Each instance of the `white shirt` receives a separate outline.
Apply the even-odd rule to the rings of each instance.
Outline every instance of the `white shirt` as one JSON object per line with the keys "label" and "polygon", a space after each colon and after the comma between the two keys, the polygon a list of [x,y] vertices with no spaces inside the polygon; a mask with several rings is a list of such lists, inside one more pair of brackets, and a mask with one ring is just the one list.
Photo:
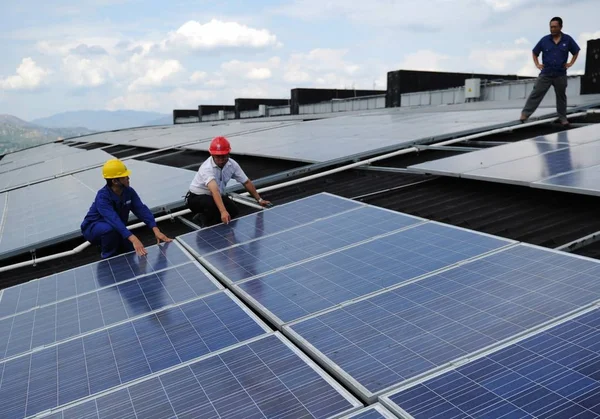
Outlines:
{"label": "white shirt", "polygon": [[233,178],[241,184],[245,183],[248,179],[248,178],[237,162],[230,157],[222,169],[218,167],[211,156],[200,166],[190,185],[190,192],[199,195],[204,194],[211,195],[211,193],[207,186],[210,181],[214,179],[218,186],[220,193],[224,194],[228,182]]}

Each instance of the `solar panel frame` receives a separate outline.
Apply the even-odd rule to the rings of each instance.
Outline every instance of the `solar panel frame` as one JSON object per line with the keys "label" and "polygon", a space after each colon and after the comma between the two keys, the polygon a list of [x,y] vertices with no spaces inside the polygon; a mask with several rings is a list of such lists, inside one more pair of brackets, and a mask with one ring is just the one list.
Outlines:
{"label": "solar panel frame", "polygon": [[[151,374],[135,382],[113,388],[104,393],[78,401],[44,413],[40,417],[48,418],[65,419],[73,414],[77,417],[83,417],[82,411],[96,418],[101,399],[107,400],[104,405],[113,409],[118,405],[119,417],[139,417],[132,402],[131,389],[136,386],[141,387],[146,385],[147,390],[151,391],[151,381],[162,378],[171,374],[191,372],[194,377],[193,368],[200,369],[202,365],[220,358],[222,364],[228,367],[230,376],[237,377],[230,366],[229,360],[235,358],[237,352],[249,349],[254,353],[256,358],[260,359],[274,377],[281,380],[279,377],[291,374],[290,366],[298,362],[302,364],[302,374],[310,372],[312,377],[317,379],[338,397],[347,403],[347,408],[334,414],[327,412],[327,417],[333,419],[346,417],[350,413],[363,408],[363,404],[279,332],[270,332],[265,334],[211,353],[158,373]],[[166,386],[161,380],[160,384],[163,391],[159,393],[154,393],[153,405],[162,412],[161,406],[169,404],[173,410],[165,415],[171,417],[198,417],[198,406],[186,406],[187,410],[181,411],[172,405],[172,401],[166,391],[167,387],[175,391],[173,384]],[[284,351],[286,356],[293,356],[295,361],[283,363],[280,358],[273,358],[273,364],[280,364],[275,368],[260,357],[261,353],[253,349],[257,345],[268,346],[279,352]],[[206,397],[203,385],[197,381],[187,385],[180,394],[187,400]],[[312,399],[310,394],[305,394],[301,402],[304,406],[314,399],[316,404],[323,394],[317,395]],[[197,383],[202,393],[195,397],[190,394]],[[118,393],[129,392],[120,400],[115,400]],[[313,408],[311,417],[320,417]],[[238,379],[241,389],[247,389],[252,387],[245,387]],[[279,415],[288,415],[293,412],[279,412]],[[222,415],[230,416],[232,414],[221,411]],[[224,403],[231,404],[232,400],[225,400]],[[243,411],[235,411],[241,415]],[[258,370],[257,374],[264,375]],[[286,405],[279,402],[279,406]],[[210,411],[203,414],[209,415]],[[213,400],[209,397],[209,403]],[[267,414],[262,412],[263,417]]]}
{"label": "solar panel frame", "polygon": [[[218,224],[179,236],[176,239],[184,248],[199,260],[204,256],[215,253],[224,249],[265,237],[270,236],[301,227],[313,221],[322,220],[337,215],[365,207],[366,204],[355,201],[326,192],[322,192],[310,196],[269,208],[264,209],[259,212],[250,214],[234,219],[228,224]],[[335,202],[353,205],[347,208],[341,208],[334,215],[316,214],[314,210],[308,216],[307,221],[302,220],[307,214],[300,211],[308,203],[306,209],[310,210],[310,202],[327,198],[327,210],[336,210],[331,208]],[[283,222],[296,224],[289,227],[283,225],[281,229],[274,228],[270,225],[264,225],[268,222],[263,219],[272,215],[283,218]],[[206,251],[200,250],[199,240],[202,240],[201,246],[206,246]],[[243,236],[242,240],[237,240],[235,234]],[[286,215],[287,209],[292,209],[291,215]],[[247,224],[253,223],[254,231],[248,231],[253,229]],[[190,243],[196,238],[196,244]],[[211,244],[215,242],[219,243],[217,245]]]}
{"label": "solar panel frame", "polygon": [[[195,260],[141,276],[100,289],[4,318],[0,320],[0,329],[7,333],[0,333],[0,362],[5,362],[46,346],[54,345],[85,336],[147,316],[160,313],[176,305],[183,305],[192,301],[215,294],[226,289]],[[191,291],[186,296],[178,295],[176,285],[187,286]],[[76,319],[71,316],[69,308],[76,308]],[[179,278],[169,278],[172,273],[178,274]],[[192,278],[186,278],[181,274],[193,274]],[[166,294],[161,302],[158,294]],[[202,276],[203,284],[199,283],[198,275]],[[49,337],[48,331],[53,331],[53,338]],[[193,286],[203,288],[198,291]],[[17,350],[13,349],[16,341]],[[16,328],[18,333],[12,335]]]}
{"label": "solar panel frame", "polygon": [[[204,348],[195,348],[192,353],[185,353],[193,349],[189,342],[177,341],[177,345],[171,341],[171,337],[163,324],[152,333],[143,323],[149,321],[151,316],[143,317],[132,322],[113,327],[42,349],[2,363],[5,373],[8,369],[22,371],[21,364],[30,364],[25,381],[28,385],[24,405],[14,398],[23,396],[22,392],[12,392],[9,383],[4,382],[5,376],[1,376],[0,394],[10,393],[13,397],[8,403],[7,409],[25,409],[26,415],[39,414],[58,407],[103,393],[114,387],[136,382],[152,373],[158,373],[183,364],[182,356],[185,361],[192,361],[217,350],[227,348],[242,342],[247,342],[250,338],[263,336],[273,331],[267,325],[228,290],[223,290],[218,293],[203,297],[186,304],[171,307],[161,314],[165,317],[168,311],[179,311],[184,317],[187,327],[192,327],[197,336],[191,338],[202,341]],[[206,316],[197,318],[203,322],[210,321],[214,318],[220,320],[222,325],[237,342],[221,347],[210,347],[214,342],[204,341],[209,337],[215,338],[220,335],[208,335],[208,330],[198,331],[193,320],[182,310],[195,311],[194,304],[205,301],[218,298],[226,298],[228,302],[246,316],[243,321],[250,322],[255,327],[254,335],[249,335],[247,329],[240,329],[238,324],[235,335],[216,313],[210,309],[213,317],[207,320]],[[132,369],[132,358],[124,359],[123,355],[127,342],[125,338],[125,325],[133,330],[136,336],[131,340],[138,343],[137,357],[146,368],[146,373],[136,368]],[[56,373],[56,386],[50,390],[56,392],[56,401],[48,400],[48,392],[42,392],[42,406],[35,403],[40,403],[39,397],[31,397],[39,386],[53,386],[52,378],[48,383],[48,378],[42,381],[39,375]],[[161,330],[163,341],[167,340],[171,346],[171,350],[179,359],[170,366],[164,353],[158,358],[157,335],[156,330]],[[114,384],[107,377],[107,365],[99,359],[99,342],[104,342],[104,346],[112,350],[106,354],[112,355],[114,369],[110,370]],[[84,388],[69,374],[70,380],[62,380],[62,388],[60,380],[61,375],[66,373],[65,368],[71,372],[78,370],[87,377],[88,385]],[[66,357],[68,349],[69,362],[60,362],[61,349]],[[11,374],[10,376],[16,384],[22,385],[18,375]],[[47,367],[49,362],[56,362],[57,367],[56,371]],[[86,343],[94,348],[93,354],[85,351]],[[169,329],[172,334],[182,333],[183,329]],[[79,396],[74,392],[76,385],[79,389]],[[131,344],[126,354],[134,354],[131,350]],[[197,352],[207,351],[200,355],[192,356]],[[244,334],[248,335],[244,340],[239,340]],[[30,404],[36,406],[29,411]],[[35,373],[31,372],[35,363]],[[79,343],[81,350],[75,348]],[[255,333],[261,329],[263,333]],[[149,353],[150,348],[155,352]],[[32,381],[35,385],[31,386]]]}
{"label": "solar panel frame", "polygon": [[[148,268],[148,260],[154,274],[195,260],[177,241],[146,247],[148,255],[140,257],[133,251],[126,254],[118,255],[100,261],[77,267],[55,274],[33,280],[26,283],[4,289],[3,297],[0,301],[0,319],[20,314],[35,308],[43,307],[51,303],[55,303],[110,287],[119,284],[125,283],[147,274],[144,270]],[[67,295],[53,300],[49,299],[40,304],[40,294],[42,287],[48,287],[46,294],[54,288],[55,295],[59,294],[60,280],[64,282],[70,280],[85,289],[71,294],[61,291]],[[19,310],[21,294],[25,288],[36,288],[35,303],[30,304]],[[20,292],[14,310],[8,310],[3,307],[11,302],[7,300],[9,293]],[[90,289],[88,283],[83,281],[86,276],[96,266],[96,272],[91,272],[94,285]],[[97,286],[100,279],[108,282],[102,286]],[[167,254],[170,248],[173,248],[176,254],[172,255]],[[156,252],[157,260],[153,262],[150,258]],[[84,275],[78,278],[77,274],[81,271]],[[202,272],[210,274],[203,266]],[[125,265],[129,268],[128,272],[124,269]],[[106,275],[110,269],[110,278]],[[101,267],[103,271],[97,274]],[[175,262],[169,260],[170,256]],[[53,280],[54,286],[50,285]]]}
{"label": "solar panel frame", "polygon": [[[230,283],[230,287],[237,295],[278,328],[282,331],[285,326],[295,324],[307,319],[321,315],[355,302],[360,301],[417,281],[489,255],[514,246],[519,242],[513,240],[501,238],[485,233],[476,232],[460,227],[448,225],[439,222],[429,221],[430,222],[417,224],[352,245],[305,260],[300,263],[289,265],[276,271],[235,283]],[[380,240],[390,239],[397,236],[426,225],[440,226],[453,230],[467,232],[475,235],[498,239],[506,244],[487,251],[483,253],[444,265],[432,271],[423,272],[412,277],[403,278],[399,281],[391,284],[340,302],[332,303],[328,306],[292,319],[282,319],[280,315],[267,307],[244,288],[246,284],[257,282],[270,276],[305,267],[320,260],[324,260],[331,256],[342,254],[346,251],[359,250],[371,244],[376,244]],[[285,304],[284,296],[280,296],[277,300],[281,300]],[[221,281],[228,282],[228,279],[219,277]],[[359,269],[363,266],[355,265],[353,269]],[[291,304],[296,304],[296,300],[289,300]],[[312,299],[317,298],[313,291]],[[269,298],[265,291],[264,297]],[[363,265],[370,265],[367,261]]]}
{"label": "solar panel frame", "polygon": [[[534,330],[527,334],[522,335],[508,341],[504,344],[486,351],[481,352],[449,367],[401,386],[384,394],[379,397],[379,402],[400,417],[413,418],[411,414],[401,406],[392,400],[394,396],[399,395],[406,391],[417,390],[420,385],[425,385],[429,382],[437,380],[441,380],[453,373],[459,373],[464,369],[472,368],[480,362],[495,356],[501,355],[504,351],[508,351],[512,348],[518,347],[523,348],[523,345],[529,344],[537,339],[543,339],[545,334],[549,334],[565,343],[570,344],[567,340],[557,337],[552,333],[562,328],[569,327],[570,322],[576,322],[590,315],[599,316],[599,308],[597,306],[584,309],[556,321]],[[485,382],[496,381],[493,377],[498,371],[493,369],[487,374],[481,374],[481,378],[486,377]],[[478,382],[467,377],[461,374],[461,376],[470,381],[471,385],[480,386]],[[513,372],[513,378],[527,378],[518,372]],[[577,327],[571,329],[574,337],[578,332]],[[490,413],[489,409],[495,405],[492,404],[484,408]],[[505,411],[496,413],[506,415],[510,412]],[[545,403],[550,406],[553,404],[547,399]],[[551,415],[551,412],[543,412],[546,416]],[[468,413],[460,411],[462,417]],[[600,387],[600,380],[597,380],[597,387]],[[527,415],[527,412],[521,411],[521,415]],[[600,403],[595,407],[600,411]],[[483,414],[482,410],[473,413]],[[513,362],[510,369],[517,365]],[[552,360],[559,367],[564,367]],[[550,366],[542,366],[542,370]],[[535,382],[531,378],[527,377],[528,380]],[[524,358],[523,362],[530,362]],[[550,350],[555,351],[556,347]],[[594,323],[598,323],[597,318]],[[597,335],[600,335],[600,331],[598,331]],[[536,364],[532,362],[532,367]],[[575,369],[571,371],[575,374]],[[453,403],[447,403],[449,406]]]}
{"label": "solar panel frame", "polygon": [[[383,208],[371,206],[365,206],[337,214],[323,219],[318,219],[302,225],[295,229],[290,229],[244,243],[240,243],[213,253],[203,255],[200,260],[211,272],[221,280],[229,284],[233,284],[259,277],[317,258],[348,248],[412,228],[428,222],[424,219]],[[375,216],[368,212],[387,214],[398,218],[398,225],[385,232],[374,232],[370,225],[363,230],[367,230],[362,237],[354,240],[348,239],[345,243],[333,244],[328,247],[324,244],[327,237],[344,242],[334,234],[340,231],[326,232],[324,236],[318,235],[327,229],[318,228],[324,224],[335,223],[337,218],[341,224],[345,221],[344,216],[361,216],[360,211],[364,211],[365,221]],[[252,274],[234,260],[244,257],[249,264],[253,266],[253,262],[248,262],[249,258],[259,263],[269,264],[265,261],[267,255],[263,254],[258,257],[243,248],[245,247],[260,246],[265,243],[271,257],[284,258],[288,260],[279,265],[275,262],[264,271]],[[250,274],[250,276],[232,279],[231,274],[215,263],[213,259],[234,263],[243,269],[234,268],[234,273],[244,270]],[[304,246],[312,246],[321,242],[322,250],[313,251],[306,250],[302,256]],[[269,250],[272,241],[279,241],[274,245],[289,247],[285,252],[281,249]],[[315,236],[308,238],[303,234],[305,229],[314,227]],[[242,252],[242,255],[236,254],[225,256],[224,254]],[[296,245],[290,244],[294,239],[300,242]],[[256,253],[260,253],[261,249],[256,249]],[[343,225],[339,228],[343,232]],[[381,229],[385,230],[385,224]]]}
{"label": "solar panel frame", "polygon": [[342,417],[345,419],[379,419],[377,418],[386,419],[397,419],[397,416],[395,415],[389,410],[384,406],[378,402],[357,411],[349,415]]}
{"label": "solar panel frame", "polygon": [[[490,253],[484,256],[474,258],[460,265],[451,267],[406,283],[344,303],[337,307],[283,325],[282,332],[295,343],[312,355],[327,371],[353,389],[365,403],[373,403],[379,396],[398,389],[405,385],[440,372],[453,365],[459,365],[480,354],[486,353],[524,336],[528,336],[537,330],[543,329],[584,311],[596,307],[600,302],[600,298],[591,298],[589,294],[584,296],[588,301],[578,301],[569,304],[575,308],[569,308],[561,313],[553,313],[551,319],[531,324],[525,324],[521,331],[504,336],[500,330],[500,334],[491,344],[468,351],[449,359],[443,364],[431,367],[418,374],[390,384],[383,388],[376,391],[371,391],[346,371],[337,363],[312,344],[309,340],[293,329],[294,326],[306,321],[317,320],[321,317],[366,301],[382,297],[391,292],[404,291],[409,287],[435,280],[438,276],[450,273],[460,272],[459,270],[472,264],[483,262],[487,263],[490,258],[501,256],[505,252],[509,252],[515,249],[523,249],[524,255],[529,251],[537,251],[544,252],[549,255],[557,255],[563,257],[570,262],[578,260],[590,262],[589,268],[585,272],[592,272],[591,278],[600,274],[600,262],[594,259],[578,255],[574,255],[529,244],[519,243],[518,245],[509,247],[500,251]],[[444,293],[440,292],[440,297],[447,297]],[[409,319],[407,325],[414,325]],[[586,289],[581,288],[581,293],[585,293]],[[560,267],[553,266],[551,268],[556,269]],[[569,277],[570,282],[575,278]],[[363,348],[359,349],[368,354]],[[329,350],[333,349],[330,344]],[[458,323],[450,318],[454,323]]]}

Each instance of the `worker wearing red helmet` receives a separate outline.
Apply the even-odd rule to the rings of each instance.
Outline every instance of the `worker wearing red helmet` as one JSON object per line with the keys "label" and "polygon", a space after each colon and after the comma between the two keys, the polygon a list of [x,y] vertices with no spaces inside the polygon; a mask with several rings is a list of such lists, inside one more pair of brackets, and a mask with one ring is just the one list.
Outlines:
{"label": "worker wearing red helmet", "polygon": [[270,202],[262,199],[251,181],[246,175],[237,162],[229,156],[231,149],[230,142],[224,137],[220,136],[213,139],[209,147],[210,156],[199,168],[190,185],[187,200],[188,208],[195,214],[193,220],[203,227],[221,222],[228,223],[238,214],[238,210],[234,202],[225,196],[225,189],[228,183],[232,178],[244,186],[248,192],[252,195],[261,206],[269,206]]}

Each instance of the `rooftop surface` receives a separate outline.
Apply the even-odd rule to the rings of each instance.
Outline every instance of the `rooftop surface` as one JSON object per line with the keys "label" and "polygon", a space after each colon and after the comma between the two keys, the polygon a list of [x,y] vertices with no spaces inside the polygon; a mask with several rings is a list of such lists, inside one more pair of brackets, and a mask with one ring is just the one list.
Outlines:
{"label": "rooftop surface", "polygon": [[[170,174],[132,176],[132,186],[149,184],[141,199],[155,200],[155,216],[168,216],[158,225],[175,242],[158,246],[147,227],[134,230],[151,252],[146,259],[130,254],[103,261],[93,245],[74,255],[0,271],[0,417],[20,417],[38,414],[44,417],[106,417],[118,407],[122,417],[249,416],[276,417],[358,417],[364,407],[385,417],[432,417],[434,413],[502,416],[597,414],[597,342],[600,337],[596,304],[600,299],[600,245],[592,238],[600,229],[597,213],[600,196],[429,172],[415,168],[483,153],[494,156],[526,142],[562,144],[573,153],[579,145],[563,142],[595,131],[598,116],[583,109],[572,109],[571,128],[554,125],[551,110],[542,111],[530,124],[519,124],[505,111],[466,128],[464,121],[481,121],[475,104],[463,104],[459,119],[449,119],[451,128],[432,109],[365,112],[332,116],[323,121],[294,121],[273,127],[261,122],[238,122],[231,137],[234,157],[275,206],[264,210],[240,204],[241,216],[231,224],[199,229],[178,199],[208,153],[201,147],[186,147],[187,139],[204,144],[225,124],[204,124],[119,131],[63,141],[64,151],[101,150],[137,168],[153,164],[182,174],[181,184],[173,189]],[[37,188],[52,195],[52,181],[92,178],[99,165],[52,172],[56,179],[35,178],[36,185],[17,186],[0,196],[4,203],[1,244],[14,242],[20,220],[6,222],[15,195]],[[0,261],[0,269],[74,249],[84,240],[67,234],[42,247],[34,246]],[[300,160],[287,145],[267,154],[259,148],[267,134],[274,145],[280,131],[287,144],[299,144],[316,157]],[[526,384],[508,394],[488,383],[500,382],[508,369]],[[376,121],[410,111],[410,125],[403,118],[388,127],[361,125],[371,115]],[[544,403],[538,406],[526,401],[527,394],[544,389]],[[559,355],[578,346],[589,355],[572,359]],[[384,130],[388,138],[383,145],[370,135]],[[567,367],[578,372],[550,382],[548,377],[560,377]],[[588,380],[589,388],[571,391],[580,380]],[[556,176],[578,169],[558,165]],[[465,385],[478,391],[462,401]],[[343,143],[325,141],[340,131]],[[329,147],[336,148],[326,159],[317,157]],[[231,185],[230,192],[239,199],[239,186]],[[5,156],[1,162],[17,161],[14,154]],[[87,181],[88,196],[98,186]],[[552,149],[538,151],[540,161]],[[327,126],[321,131],[298,127]],[[53,223],[47,210],[42,221]]]}

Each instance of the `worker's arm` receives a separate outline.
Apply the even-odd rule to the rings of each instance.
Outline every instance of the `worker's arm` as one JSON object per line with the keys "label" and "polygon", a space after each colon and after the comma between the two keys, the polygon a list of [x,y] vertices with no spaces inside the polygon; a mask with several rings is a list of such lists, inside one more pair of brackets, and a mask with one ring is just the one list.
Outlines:
{"label": "worker's arm", "polygon": [[569,62],[565,64],[565,68],[567,68],[567,69],[573,66],[575,63],[578,57],[579,53],[578,52],[574,54],[573,54],[571,59],[570,62]]}
{"label": "worker's arm", "polygon": [[540,63],[538,58],[540,54],[542,51],[542,45],[544,38],[542,38],[535,46],[532,50],[532,56],[535,66],[540,70],[541,70],[545,67]]}
{"label": "worker's arm", "polygon": [[540,70],[541,70],[545,67],[539,61],[538,55],[535,54],[535,52],[532,52],[532,56],[535,66]]}
{"label": "worker's arm", "polygon": [[221,215],[221,219],[223,223],[228,224],[231,220],[230,215],[226,209],[221,196],[219,188],[215,180],[213,179],[208,182],[207,186],[212,195],[214,201]]}
{"label": "worker's arm", "polygon": [[147,206],[142,202],[139,196],[136,191],[132,188],[130,188],[131,194],[131,198],[132,212],[150,228],[152,229],[156,239],[157,239],[157,245],[161,241],[169,242],[173,240],[163,234],[157,226],[154,216]]}
{"label": "worker's arm", "polygon": [[254,198],[261,206],[267,206],[271,204],[270,202],[261,198],[256,189],[254,185],[250,179],[247,179],[245,183],[243,183],[243,184],[246,189]]}

